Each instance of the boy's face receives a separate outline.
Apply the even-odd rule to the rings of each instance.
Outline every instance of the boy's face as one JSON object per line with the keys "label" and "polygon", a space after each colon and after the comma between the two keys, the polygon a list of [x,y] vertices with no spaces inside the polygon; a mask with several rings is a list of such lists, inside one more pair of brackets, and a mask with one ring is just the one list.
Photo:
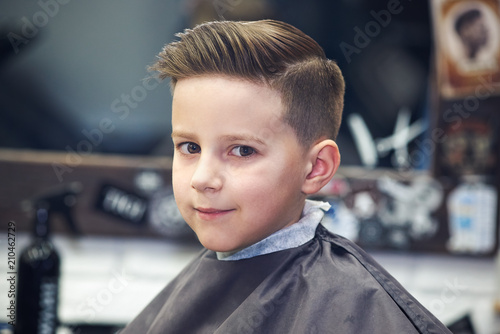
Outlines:
{"label": "boy's face", "polygon": [[174,91],[172,117],[172,137],[175,148],[173,164],[173,187],[176,200],[181,213],[206,248],[216,251],[225,252],[240,250],[299,220],[306,195],[300,190],[307,175],[306,151],[301,147],[292,128],[281,121],[283,108],[279,94],[269,88],[242,80],[215,76],[203,76],[178,80]]}

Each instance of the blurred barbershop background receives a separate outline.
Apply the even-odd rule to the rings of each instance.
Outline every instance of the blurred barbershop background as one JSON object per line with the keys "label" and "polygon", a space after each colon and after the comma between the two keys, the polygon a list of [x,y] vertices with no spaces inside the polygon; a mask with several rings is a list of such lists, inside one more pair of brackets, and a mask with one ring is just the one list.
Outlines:
{"label": "blurred barbershop background", "polygon": [[[274,18],[293,24],[319,42],[329,58],[336,60],[343,71],[347,84],[344,120],[338,139],[343,163],[336,177],[316,196],[333,204],[323,222],[329,229],[359,243],[387,268],[400,282],[455,333],[500,334],[500,268],[498,260],[500,162],[500,2],[496,0],[335,0],[142,0],[4,0],[0,2],[0,299],[0,333],[9,333],[8,324],[24,319],[23,308],[13,312],[12,305],[27,299],[42,304],[59,319],[57,333],[112,333],[130,321],[200,250],[200,246],[178,212],[171,190],[170,91],[167,82],[161,83],[146,70],[165,43],[175,40],[175,33],[209,20],[247,20]],[[24,267],[27,261],[44,261],[54,270],[43,284]],[[55,247],[29,248],[36,238],[49,238]]]}

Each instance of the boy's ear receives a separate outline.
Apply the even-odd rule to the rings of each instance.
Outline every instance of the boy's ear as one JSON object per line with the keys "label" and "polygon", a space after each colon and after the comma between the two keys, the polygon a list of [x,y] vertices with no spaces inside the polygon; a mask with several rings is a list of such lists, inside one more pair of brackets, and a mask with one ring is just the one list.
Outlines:
{"label": "boy's ear", "polygon": [[302,192],[308,195],[316,193],[330,181],[336,172],[340,163],[340,155],[337,144],[333,140],[327,139],[314,144],[309,151],[308,159],[309,161],[307,175],[302,187]]}

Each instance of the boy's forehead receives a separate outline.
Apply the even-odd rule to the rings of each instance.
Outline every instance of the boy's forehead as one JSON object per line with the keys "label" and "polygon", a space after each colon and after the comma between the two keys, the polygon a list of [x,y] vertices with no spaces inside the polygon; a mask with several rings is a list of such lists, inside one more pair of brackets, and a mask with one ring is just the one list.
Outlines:
{"label": "boy's forehead", "polygon": [[284,112],[281,94],[276,90],[265,83],[261,82],[256,82],[238,77],[218,75],[205,75],[178,79],[173,92],[173,113],[178,109],[183,109],[195,108],[199,110],[213,106],[222,105],[228,109],[235,108],[239,109],[244,108],[251,110],[248,105],[259,104],[257,103],[263,100],[267,101],[262,111],[267,112],[269,117],[282,119]]}
{"label": "boy's forehead", "polygon": [[223,89],[228,90],[237,91],[241,93],[245,92],[247,94],[263,94],[276,96],[281,104],[281,96],[279,92],[268,85],[265,82],[255,81],[239,77],[226,75],[217,75],[205,75],[189,77],[178,79],[173,90],[173,94],[174,98],[180,95],[179,91],[188,91],[211,90],[215,91]]}
{"label": "boy's forehead", "polygon": [[296,136],[294,132],[284,120],[284,109],[280,94],[263,83],[256,83],[243,79],[219,76],[201,76],[178,80],[175,87],[172,112],[172,135],[187,134],[179,137],[196,137],[200,133],[209,133],[214,136],[228,138],[243,135],[256,138],[261,140],[279,137],[284,134]]}

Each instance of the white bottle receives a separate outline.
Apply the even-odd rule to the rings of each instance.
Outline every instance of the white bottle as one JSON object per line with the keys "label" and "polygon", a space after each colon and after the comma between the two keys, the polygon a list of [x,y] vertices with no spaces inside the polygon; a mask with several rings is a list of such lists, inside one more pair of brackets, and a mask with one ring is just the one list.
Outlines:
{"label": "white bottle", "polygon": [[495,243],[497,192],[494,187],[485,183],[483,178],[479,176],[466,176],[461,184],[451,191],[447,201],[449,220],[449,226],[450,238],[447,245],[448,249],[452,252],[459,253],[487,253],[493,250]]}

